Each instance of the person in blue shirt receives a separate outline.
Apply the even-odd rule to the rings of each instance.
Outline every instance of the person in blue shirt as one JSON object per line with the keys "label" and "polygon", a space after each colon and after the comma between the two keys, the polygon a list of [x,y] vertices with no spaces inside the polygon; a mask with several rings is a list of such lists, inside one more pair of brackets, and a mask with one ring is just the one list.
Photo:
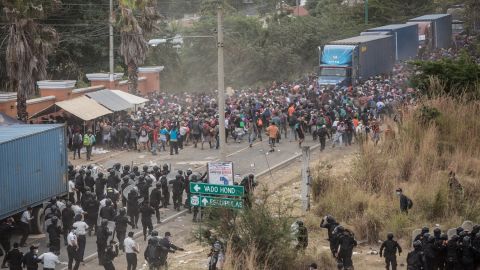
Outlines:
{"label": "person in blue shirt", "polygon": [[169,133],[170,137],[170,155],[173,155],[173,151],[175,150],[175,154],[178,155],[178,132],[179,134],[178,127],[173,125]]}

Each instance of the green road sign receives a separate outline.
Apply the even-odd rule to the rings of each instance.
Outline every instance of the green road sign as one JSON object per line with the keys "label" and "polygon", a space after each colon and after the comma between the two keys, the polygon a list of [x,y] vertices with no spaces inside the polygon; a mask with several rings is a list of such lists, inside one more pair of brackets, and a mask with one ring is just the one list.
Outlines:
{"label": "green road sign", "polygon": [[243,200],[226,198],[218,197],[214,197],[198,195],[192,195],[190,199],[190,205],[192,206],[207,207],[219,208],[223,208],[242,209],[243,207]]}
{"label": "green road sign", "polygon": [[243,196],[244,194],[244,188],[243,186],[221,185],[214,184],[198,183],[190,183],[189,189],[190,188],[190,193],[209,194],[215,195],[238,196]]}

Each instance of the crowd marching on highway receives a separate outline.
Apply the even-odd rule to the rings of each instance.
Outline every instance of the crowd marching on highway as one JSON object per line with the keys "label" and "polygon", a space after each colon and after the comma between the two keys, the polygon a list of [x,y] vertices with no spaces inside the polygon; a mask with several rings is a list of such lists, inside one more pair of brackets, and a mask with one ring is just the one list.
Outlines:
{"label": "crowd marching on highway", "polygon": [[[320,142],[320,151],[325,151],[327,139],[331,140],[332,147],[348,146],[358,140],[371,139],[375,144],[379,142],[384,117],[388,115],[396,121],[401,121],[401,115],[397,113],[403,105],[415,102],[415,91],[407,86],[410,72],[405,64],[398,64],[391,76],[372,78],[355,87],[333,88],[319,87],[316,76],[307,76],[295,82],[274,82],[268,88],[246,89],[230,92],[226,101],[225,122],[226,138],[219,138],[217,104],[213,94],[156,94],[149,96],[150,102],[136,111],[117,115],[114,119],[102,119],[81,134],[82,129],[73,122],[68,122],[69,147],[73,153],[73,159],[80,158],[81,148],[86,147],[86,160],[92,160],[92,146],[103,145],[109,148],[148,151],[153,155],[163,152],[175,155],[186,147],[218,149],[220,139],[237,142],[247,141],[250,147],[266,134],[272,153],[282,141],[296,142],[301,147],[307,133]],[[95,173],[92,166],[77,168],[70,166],[68,174],[69,198],[66,202],[54,197],[45,208],[45,222],[50,251],[38,256],[35,245],[24,255],[19,249],[26,246],[31,219],[31,208],[25,211],[18,223],[22,232],[21,242],[10,247],[10,236],[15,222],[9,218],[0,225],[0,243],[6,252],[2,265],[14,270],[23,269],[38,269],[38,262],[43,262],[44,269],[53,269],[60,262],[57,255],[62,251],[62,238],[68,254],[68,269],[78,269],[84,258],[85,246],[88,237],[95,233],[99,263],[109,270],[114,269],[113,261],[121,249],[127,256],[128,270],[136,270],[139,249],[133,234],[128,228],[137,229],[139,220],[143,230],[143,240],[148,243],[144,256],[152,270],[166,267],[168,253],[183,249],[172,244],[172,234],[166,231],[162,239],[153,227],[153,215],[157,224],[161,223],[159,208],[172,207],[179,212],[183,207],[193,214],[193,221],[200,221],[203,216],[202,208],[189,206],[189,182],[206,182],[206,174],[195,173],[191,170],[171,172],[168,164],[158,167],[121,165],[117,163],[106,172]],[[480,261],[480,230],[478,226],[470,232],[460,230],[456,236],[446,239],[436,228],[431,236],[427,230],[413,242],[414,250],[409,253],[407,260],[410,269],[473,269]],[[356,243],[353,233],[338,224],[333,217],[327,215],[322,222],[321,227],[328,229],[331,251],[345,270],[352,266],[351,255]],[[403,251],[390,234],[383,244],[380,254],[396,270],[395,253]],[[250,194],[255,190],[256,182],[252,173],[237,184],[245,187],[245,205],[251,206]],[[446,53],[437,52],[439,58]],[[214,250],[221,249],[218,243]],[[173,174],[173,180],[167,177]],[[184,192],[187,198],[183,200]]]}

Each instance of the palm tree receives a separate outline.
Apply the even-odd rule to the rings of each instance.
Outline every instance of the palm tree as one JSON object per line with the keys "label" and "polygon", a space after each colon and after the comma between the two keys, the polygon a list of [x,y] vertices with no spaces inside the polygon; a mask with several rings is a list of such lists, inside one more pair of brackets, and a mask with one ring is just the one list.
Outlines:
{"label": "palm tree", "polygon": [[3,10],[8,26],[8,32],[6,54],[6,64],[10,87],[17,92],[17,116],[19,120],[26,122],[28,118],[26,99],[35,92],[35,85],[36,81],[46,78],[46,70],[48,62],[47,56],[53,52],[55,46],[58,42],[58,36],[54,28],[40,24],[36,20],[43,18],[49,11],[53,11],[58,6],[59,2],[55,1],[27,0],[5,0]]}
{"label": "palm tree", "polygon": [[[153,1],[147,0],[119,0],[120,14],[119,23],[121,40],[120,49],[120,54],[124,57],[124,61],[127,66],[128,80],[128,91],[134,95],[137,91],[138,81],[138,66],[144,62],[147,54],[148,47],[145,34],[154,30],[156,21],[159,17],[153,5]],[[137,20],[135,14],[140,13],[139,20]]]}

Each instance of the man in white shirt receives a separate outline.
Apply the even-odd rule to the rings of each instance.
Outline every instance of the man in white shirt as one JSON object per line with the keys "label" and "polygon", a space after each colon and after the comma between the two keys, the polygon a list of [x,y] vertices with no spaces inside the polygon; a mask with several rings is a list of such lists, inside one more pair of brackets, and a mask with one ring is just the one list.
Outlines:
{"label": "man in white shirt", "polygon": [[128,233],[128,237],[124,240],[124,249],[126,254],[127,264],[127,270],[136,270],[137,262],[137,255],[135,254],[139,253],[139,248],[137,244],[133,238],[134,234],[132,231]]}
{"label": "man in white shirt", "polygon": [[69,195],[69,199],[72,203],[72,205],[75,201],[74,195],[77,190],[75,188],[75,184],[73,180],[71,178],[68,182],[68,189]]}
{"label": "man in white shirt", "polygon": [[75,260],[75,264],[73,268],[73,270],[78,270],[80,264],[80,260],[77,259],[77,255],[78,245],[77,237],[75,233],[75,229],[72,228],[70,232],[67,237],[67,243],[68,263],[68,270],[72,270],[72,265],[74,260]]}
{"label": "man in white shirt", "polygon": [[22,237],[20,242],[20,246],[25,247],[26,245],[26,241],[30,232],[30,224],[32,219],[33,221],[32,213],[32,209],[33,208],[29,207],[23,213],[20,220],[20,226],[22,230]]}
{"label": "man in white shirt", "polygon": [[54,254],[54,248],[50,247],[50,251],[45,253],[44,253],[38,257],[38,259],[43,261],[43,269],[46,270],[54,270],[56,266],[56,264],[60,264],[61,263],[58,258],[58,256]]}
{"label": "man in white shirt", "polygon": [[75,217],[75,221],[72,226],[75,230],[76,232],[78,248],[76,261],[77,260],[83,263],[84,254],[86,243],[86,234],[89,227],[82,219],[82,215],[76,215]]}

